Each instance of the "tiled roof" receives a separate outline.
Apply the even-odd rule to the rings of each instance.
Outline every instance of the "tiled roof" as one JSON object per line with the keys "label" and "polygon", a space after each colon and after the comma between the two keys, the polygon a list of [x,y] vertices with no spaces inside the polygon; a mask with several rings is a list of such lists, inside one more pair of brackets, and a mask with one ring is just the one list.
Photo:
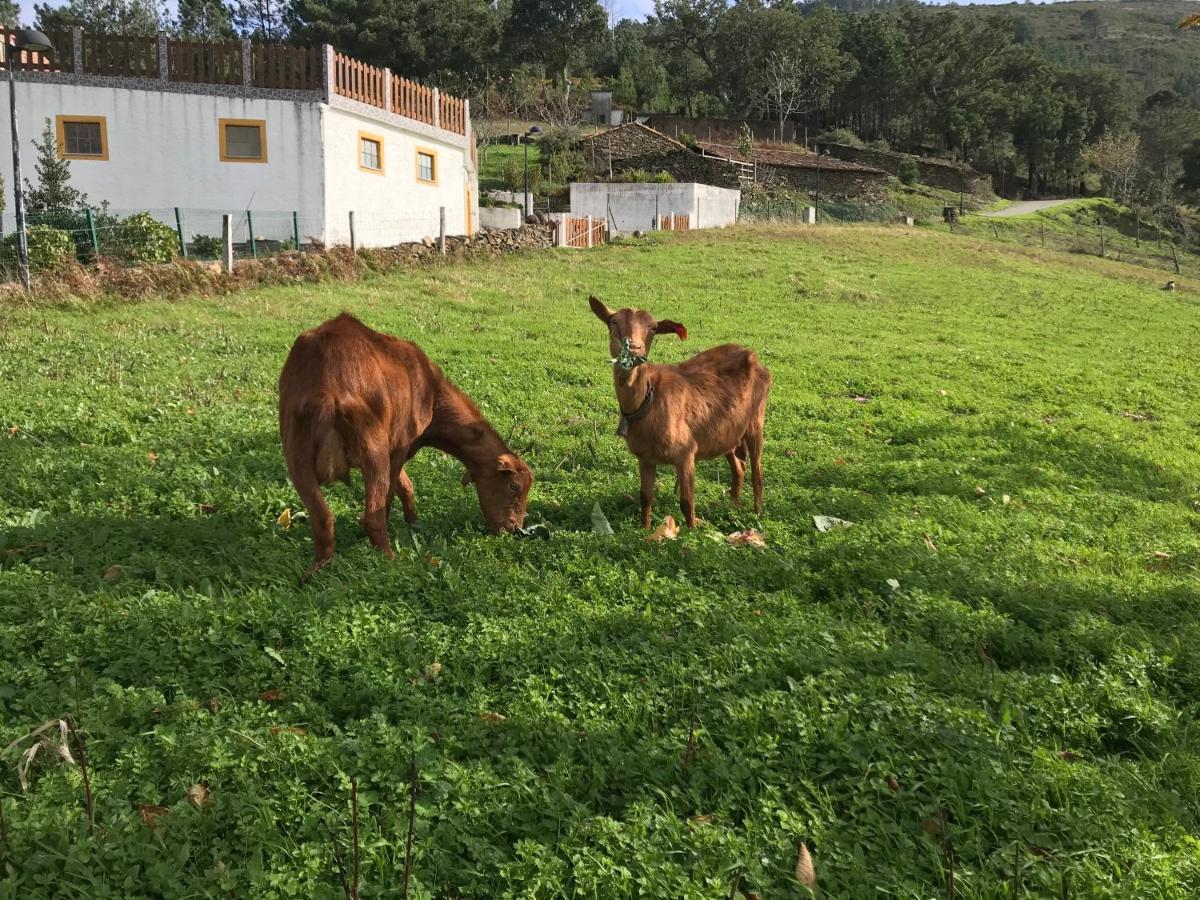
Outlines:
{"label": "tiled roof", "polygon": [[703,141],[698,141],[699,146],[707,153],[711,155],[742,162],[753,162],[774,167],[834,170],[884,175],[888,174],[880,169],[827,156],[777,147],[755,147],[752,159],[747,159],[737,146]]}

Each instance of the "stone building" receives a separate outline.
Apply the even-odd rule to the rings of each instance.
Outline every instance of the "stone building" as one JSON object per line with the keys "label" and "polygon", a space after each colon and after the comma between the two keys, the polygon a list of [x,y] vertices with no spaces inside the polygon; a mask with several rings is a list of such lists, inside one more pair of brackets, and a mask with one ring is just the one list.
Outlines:
{"label": "stone building", "polygon": [[823,200],[880,203],[885,200],[885,189],[890,176],[883,169],[785,147],[755,147],[750,157],[746,157],[737,146],[700,141],[699,146],[706,157],[724,161],[740,170],[744,179],[768,186],[779,186],[805,192]]}
{"label": "stone building", "polygon": [[836,158],[878,168],[898,177],[904,160],[912,160],[916,163],[919,182],[928,186],[951,191],[959,191],[981,197],[989,197],[994,193],[991,177],[964,164],[948,160],[917,156],[872,148],[859,148],[837,143],[820,144],[819,150]]}

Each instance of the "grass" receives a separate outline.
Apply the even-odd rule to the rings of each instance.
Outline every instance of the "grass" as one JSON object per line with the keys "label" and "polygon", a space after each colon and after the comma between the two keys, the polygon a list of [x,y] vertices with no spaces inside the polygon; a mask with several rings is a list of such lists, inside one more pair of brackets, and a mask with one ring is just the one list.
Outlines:
{"label": "grass", "polygon": [[[350,776],[357,778],[364,896],[401,896],[412,758],[418,766],[411,897],[727,897],[735,878],[745,896],[806,897],[794,876],[798,841],[807,842],[826,897],[939,897],[979,897],[1061,896],[1188,898],[1200,893],[1200,753],[1194,727],[1200,681],[1200,494],[1194,393],[1197,294],[1159,292],[1157,272],[921,229],[829,228],[703,232],[407,272],[362,283],[275,288],[211,299],[66,310],[7,310],[0,326],[0,747],[52,716],[73,715],[84,732],[97,829],[87,835],[80,769],[45,756],[22,794],[10,752],[0,767],[2,897],[341,897],[334,851],[350,860]],[[329,491],[339,520],[337,560],[306,590],[295,587],[312,554],[306,523],[276,524],[284,508],[298,509],[275,435],[275,379],[294,335],[342,309],[421,343],[527,456],[537,471],[530,516],[553,526],[549,541],[489,537],[457,463],[427,450],[410,465],[424,525],[412,532],[394,517],[395,562],[371,552],[359,530],[360,486]],[[588,292],[686,323],[690,342],[657,341],[652,355],[665,362],[731,339],[756,347],[775,376],[767,423],[767,509],[761,519],[728,503],[720,464],[700,465],[697,509],[708,525],[654,545],[636,528],[637,467],[617,437],[604,331],[585,307]],[[767,549],[728,547],[724,535],[746,526],[763,530]],[[617,534],[593,536],[589,512],[599,501]],[[852,520],[850,529],[817,533],[813,514]],[[664,472],[656,514],[678,513]]]}

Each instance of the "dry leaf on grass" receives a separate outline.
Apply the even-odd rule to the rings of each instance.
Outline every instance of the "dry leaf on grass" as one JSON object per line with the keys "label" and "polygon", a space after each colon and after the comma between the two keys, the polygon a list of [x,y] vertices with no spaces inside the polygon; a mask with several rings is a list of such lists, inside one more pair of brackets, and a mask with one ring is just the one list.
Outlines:
{"label": "dry leaf on grass", "polygon": [[706,825],[711,824],[714,818],[712,814],[698,814],[690,817],[689,820],[693,825]]}
{"label": "dry leaf on grass", "polygon": [[745,546],[766,547],[765,537],[759,532],[753,529],[746,529],[746,530],[733,533],[729,535],[727,539],[729,544],[733,546]]}
{"label": "dry leaf on grass", "polygon": [[1007,494],[1002,494],[1002,504],[1007,505],[1011,503],[1011,496]]}
{"label": "dry leaf on grass", "polygon": [[422,559],[425,564],[431,568],[437,568],[441,566],[441,560],[431,553],[427,552],[423,554]]}
{"label": "dry leaf on grass", "polygon": [[189,802],[197,809],[202,809],[208,806],[211,801],[211,789],[206,785],[201,783],[197,783],[188,788],[186,795]]}
{"label": "dry leaf on grass", "polygon": [[307,731],[306,730],[297,726],[272,726],[271,731],[274,734],[278,734],[285,733],[297,736],[307,736]]}
{"label": "dry leaf on grass", "polygon": [[489,712],[480,713],[479,718],[490,724],[499,724],[506,721],[506,716],[498,713],[489,711]]}
{"label": "dry leaf on grass", "polygon": [[974,490],[977,496],[983,496],[987,494],[986,489],[981,486],[977,485]]}
{"label": "dry leaf on grass", "polygon": [[654,530],[651,534],[646,537],[646,542],[661,542],[665,540],[674,540],[678,537],[679,528],[673,516],[668,515],[660,526]]}
{"label": "dry leaf on grass", "polygon": [[283,697],[282,692],[278,689],[270,689],[259,693],[259,700],[266,702],[277,702],[281,701]]}
{"label": "dry leaf on grass", "polygon": [[426,681],[435,681],[440,678],[442,670],[442,664],[436,660],[434,662],[424,667],[422,673],[423,676]]}
{"label": "dry leaf on grass", "polygon": [[889,775],[886,780],[887,787],[894,793],[898,793],[900,790],[900,786],[898,781],[894,775]]}
{"label": "dry leaf on grass", "polygon": [[1058,753],[1059,758],[1068,762],[1076,762],[1081,760],[1084,758],[1079,754],[1070,750],[1063,750]]}
{"label": "dry leaf on grass", "polygon": [[124,576],[124,569],[119,565],[110,565],[104,572],[101,577],[105,583],[114,583],[121,580]]}
{"label": "dry leaf on grass", "polygon": [[146,457],[150,466],[155,466],[158,460],[158,454],[152,451],[151,452],[147,452]]}
{"label": "dry leaf on grass", "polygon": [[934,553],[938,553],[938,548],[930,535],[926,533],[923,535],[924,541],[929,550]]}
{"label": "dry leaf on grass", "polygon": [[817,879],[811,855],[805,843],[802,841],[798,843],[797,858],[794,873],[797,882],[816,893],[817,889]]}
{"label": "dry leaf on grass", "polygon": [[1166,560],[1172,558],[1171,554],[1163,551],[1153,551],[1152,554],[1153,557],[1160,560]]}
{"label": "dry leaf on grass", "polygon": [[289,507],[282,511],[277,519],[277,524],[281,529],[286,530],[290,528],[292,521],[292,517],[291,508]]}

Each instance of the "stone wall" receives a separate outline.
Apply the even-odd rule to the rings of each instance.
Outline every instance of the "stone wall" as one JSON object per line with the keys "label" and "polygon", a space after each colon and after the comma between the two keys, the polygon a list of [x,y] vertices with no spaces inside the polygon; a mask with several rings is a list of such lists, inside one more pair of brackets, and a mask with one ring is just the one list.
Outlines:
{"label": "stone wall", "polygon": [[798,135],[796,125],[791,122],[786,123],[781,136],[779,122],[769,121],[714,118],[693,118],[655,114],[646,118],[646,125],[674,138],[679,134],[688,133],[697,140],[738,142],[743,124],[749,127],[755,140],[761,141],[791,143],[796,142]]}
{"label": "stone wall", "polygon": [[[731,165],[722,161],[704,157],[690,150],[680,149],[672,153],[630,158],[613,167],[614,174],[640,169],[649,172],[667,172],[678,182],[692,182],[728,188],[739,188],[739,179],[737,173]],[[595,174],[605,175],[606,171]]]}
{"label": "stone wall", "polygon": [[962,191],[978,196],[990,196],[993,192],[991,178],[967,166],[948,161],[932,159],[870,148],[857,148],[842,144],[830,143],[821,145],[820,149],[827,152],[833,157],[882,169],[898,177],[903,161],[910,159],[916,161],[919,182],[928,186],[953,191]]}
{"label": "stone wall", "polygon": [[876,204],[885,202],[888,177],[885,173],[878,173],[825,169],[809,168],[787,167],[769,167],[759,164],[758,169],[759,182],[768,186],[781,186],[800,191],[816,196],[819,192],[820,199],[868,204]]}
{"label": "stone wall", "polygon": [[607,172],[610,161],[614,164],[632,158],[673,153],[683,148],[680,143],[652,129],[636,123],[632,123],[605,131],[581,140],[577,148],[591,172]]}

